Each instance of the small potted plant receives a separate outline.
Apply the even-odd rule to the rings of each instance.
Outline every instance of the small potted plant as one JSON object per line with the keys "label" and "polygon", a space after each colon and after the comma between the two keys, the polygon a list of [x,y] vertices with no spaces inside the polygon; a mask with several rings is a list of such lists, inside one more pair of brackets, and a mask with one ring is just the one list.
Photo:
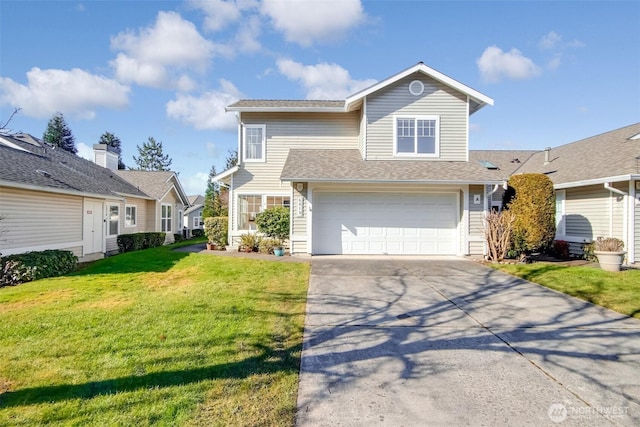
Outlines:
{"label": "small potted plant", "polygon": [[617,272],[621,270],[621,267],[626,251],[624,251],[624,244],[622,240],[611,237],[606,238],[598,237],[594,244],[594,254],[598,259],[601,268],[606,271]]}

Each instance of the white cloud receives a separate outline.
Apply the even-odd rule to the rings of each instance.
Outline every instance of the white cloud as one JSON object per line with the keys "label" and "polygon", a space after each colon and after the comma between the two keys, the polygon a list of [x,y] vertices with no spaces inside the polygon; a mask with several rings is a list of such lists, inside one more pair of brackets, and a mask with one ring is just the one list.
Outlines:
{"label": "white cloud", "polygon": [[488,82],[498,82],[504,78],[516,80],[524,80],[529,79],[540,74],[540,68],[530,59],[522,55],[520,51],[515,48],[508,52],[504,52],[499,48],[495,46],[489,46],[477,61],[478,68],[483,79]]}
{"label": "white cloud", "polygon": [[91,119],[95,116],[97,108],[121,109],[127,107],[130,88],[115,81],[102,76],[92,74],[80,69],[65,70],[51,69],[43,70],[34,66],[27,74],[27,84],[23,85],[8,78],[0,78],[0,104],[22,108],[22,112],[27,116],[38,118],[46,118],[57,112],[85,119]]}
{"label": "white cloud", "polygon": [[554,31],[550,31],[550,32],[542,37],[538,44],[541,49],[548,50],[555,49],[562,40],[562,38],[559,34]]}
{"label": "white cloud", "polygon": [[79,143],[78,143],[76,147],[78,151],[77,154],[78,156],[88,160],[92,162],[94,161],[94,156],[93,147],[88,145],[81,142]]}
{"label": "white cloud", "polygon": [[177,94],[176,99],[168,102],[166,106],[167,117],[176,119],[193,126],[197,129],[235,130],[237,122],[233,114],[227,114],[224,110],[225,107],[239,99],[242,95],[238,90],[231,82],[221,79],[220,82],[220,90],[207,92],[198,97],[182,94]]}
{"label": "white cloud", "polygon": [[229,25],[235,23],[241,16],[241,12],[239,4],[235,1],[213,0],[189,0],[187,3],[194,8],[202,10],[205,13],[204,28],[210,31],[218,31],[223,29]]}
{"label": "white cloud", "polygon": [[185,191],[188,195],[194,195],[199,194],[203,195],[206,190],[208,177],[208,173],[202,172],[198,172],[193,175],[187,176],[180,176],[180,181]]}
{"label": "white cloud", "polygon": [[366,17],[360,0],[335,0],[315,1],[277,0],[263,0],[261,12],[270,18],[275,29],[283,33],[286,40],[306,47],[321,42],[341,40],[347,31],[363,22]]}
{"label": "white cloud", "polygon": [[[199,72],[205,71],[214,54],[216,48],[215,44],[201,36],[193,23],[183,19],[180,15],[174,12],[161,12],[157,16],[154,26],[140,29],[136,32],[130,31],[122,32],[111,38],[111,49],[119,52],[114,60],[109,63],[114,68],[117,79],[128,83],[133,82],[139,85],[164,88],[192,89],[193,83],[183,72],[192,70]],[[186,81],[190,81],[188,85],[184,85]]]}
{"label": "white cloud", "polygon": [[217,155],[217,149],[215,143],[211,142],[207,142],[206,145],[206,152],[207,150],[208,157],[215,158]]}
{"label": "white cloud", "polygon": [[560,66],[562,57],[561,54],[556,54],[547,64],[547,68],[552,70],[556,70]]}
{"label": "white cloud", "polygon": [[316,65],[304,65],[296,62],[290,59],[282,59],[277,61],[277,65],[280,72],[290,80],[297,81],[307,90],[306,99],[343,99],[347,96],[357,92],[376,83],[376,80],[356,80],[352,79],[348,71],[340,66],[336,64],[321,63]]}

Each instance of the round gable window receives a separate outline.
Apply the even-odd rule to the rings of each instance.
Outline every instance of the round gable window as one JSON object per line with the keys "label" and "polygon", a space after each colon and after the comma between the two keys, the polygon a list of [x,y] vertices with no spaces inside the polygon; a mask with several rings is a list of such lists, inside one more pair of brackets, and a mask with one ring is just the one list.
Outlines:
{"label": "round gable window", "polygon": [[409,90],[412,95],[417,96],[421,95],[424,91],[424,85],[421,81],[417,80],[413,80],[409,85]]}

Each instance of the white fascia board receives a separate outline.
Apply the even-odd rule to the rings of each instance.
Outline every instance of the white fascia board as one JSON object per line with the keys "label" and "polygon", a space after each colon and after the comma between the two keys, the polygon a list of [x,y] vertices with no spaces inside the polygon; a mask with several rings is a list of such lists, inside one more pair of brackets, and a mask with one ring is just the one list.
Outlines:
{"label": "white fascia board", "polygon": [[333,179],[329,178],[325,179],[307,178],[300,177],[298,178],[280,178],[281,181],[290,182],[302,182],[331,183],[342,184],[346,183],[359,184],[368,184],[372,183],[379,184],[414,184],[437,185],[499,185],[503,184],[505,180],[474,181],[462,180],[453,180],[449,181],[441,180],[395,180],[391,181],[385,180],[375,180]]}
{"label": "white fascia board", "polygon": [[296,107],[226,107],[224,111],[231,112],[294,112],[298,113],[303,112],[323,112],[342,113],[346,110],[342,107],[302,107],[304,108]]}
{"label": "white fascia board", "polygon": [[211,182],[215,182],[220,181],[228,177],[229,177],[235,173],[239,170],[239,166],[237,165],[231,168],[227,169],[227,170],[220,173],[211,178]]}
{"label": "white fascia board", "polygon": [[118,192],[114,192],[114,194],[116,194],[125,198],[127,197],[131,197],[136,198],[147,200],[155,200],[154,198],[147,196],[133,194]]}
{"label": "white fascia board", "polygon": [[33,185],[13,182],[4,180],[0,180],[0,187],[5,187],[36,191],[59,194],[62,194],[102,199],[116,200],[120,201],[124,199],[124,197],[115,193],[112,195],[84,192],[72,190],[68,190],[51,187]]}
{"label": "white fascia board", "polygon": [[[436,70],[429,67],[422,63],[419,63],[399,73],[377,83],[357,93],[347,97],[345,104],[345,110],[348,111],[351,104],[358,101],[367,96],[412,74],[416,72],[420,72],[432,78],[469,96],[481,104],[490,105],[495,104],[493,99],[467,86]],[[481,108],[480,106],[476,111]]]}
{"label": "white fascia board", "polygon": [[635,175],[631,174],[629,175],[624,175],[593,179],[558,184],[554,185],[554,189],[564,189],[576,187],[581,187],[585,186],[603,184],[609,182],[622,182],[636,179],[640,179],[640,175]]}
{"label": "white fascia board", "polygon": [[188,197],[181,184],[177,174],[175,172],[171,177],[175,177],[175,181],[174,181],[177,186],[176,190],[181,198],[182,200],[183,205],[188,207],[190,204]]}

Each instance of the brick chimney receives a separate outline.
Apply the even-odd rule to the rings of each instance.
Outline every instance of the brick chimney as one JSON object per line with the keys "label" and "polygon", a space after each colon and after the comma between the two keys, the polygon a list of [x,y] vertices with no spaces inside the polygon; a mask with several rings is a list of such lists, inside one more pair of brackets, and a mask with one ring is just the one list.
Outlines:
{"label": "brick chimney", "polygon": [[112,170],[118,170],[118,155],[114,147],[109,146],[105,144],[93,144],[94,158],[94,163],[105,168]]}

